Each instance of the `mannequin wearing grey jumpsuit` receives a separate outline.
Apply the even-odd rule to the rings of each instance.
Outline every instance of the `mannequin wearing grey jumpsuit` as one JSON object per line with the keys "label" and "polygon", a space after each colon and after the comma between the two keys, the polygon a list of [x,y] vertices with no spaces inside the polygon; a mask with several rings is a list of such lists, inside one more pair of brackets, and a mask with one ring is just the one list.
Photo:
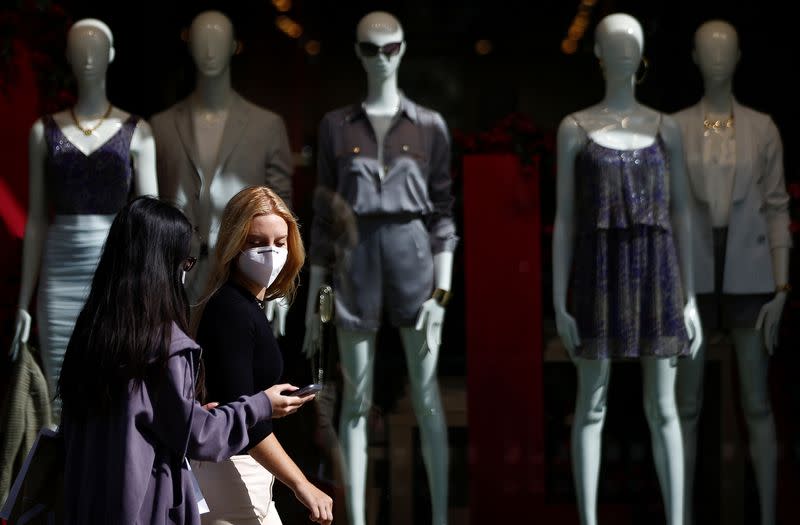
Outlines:
{"label": "mannequin wearing grey jumpsuit", "polygon": [[421,304],[430,298],[433,288],[433,255],[442,252],[453,252],[458,241],[452,216],[453,197],[451,191],[449,135],[444,121],[438,113],[401,96],[397,114],[391,120],[381,142],[375,134],[383,129],[378,120],[376,130],[361,105],[357,104],[329,112],[322,120],[319,135],[318,176],[309,256],[311,263],[332,270],[337,326],[348,330],[377,332],[384,308],[392,324],[399,327],[414,326]]}

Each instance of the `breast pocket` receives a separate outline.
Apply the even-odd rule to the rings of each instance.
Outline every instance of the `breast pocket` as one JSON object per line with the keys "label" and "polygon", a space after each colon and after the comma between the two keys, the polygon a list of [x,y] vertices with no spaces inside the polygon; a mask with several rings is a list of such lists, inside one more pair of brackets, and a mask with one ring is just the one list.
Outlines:
{"label": "breast pocket", "polygon": [[411,138],[407,137],[403,141],[401,136],[401,141],[391,144],[387,153],[389,157],[387,163],[390,170],[417,171],[427,177],[429,162],[429,156],[427,151],[421,142],[417,137]]}
{"label": "breast pocket", "polygon": [[374,210],[379,203],[379,193],[378,189],[379,179],[377,175],[377,161],[361,154],[352,152],[337,155],[337,180],[336,191],[341,199],[345,201],[357,213],[366,213]]}

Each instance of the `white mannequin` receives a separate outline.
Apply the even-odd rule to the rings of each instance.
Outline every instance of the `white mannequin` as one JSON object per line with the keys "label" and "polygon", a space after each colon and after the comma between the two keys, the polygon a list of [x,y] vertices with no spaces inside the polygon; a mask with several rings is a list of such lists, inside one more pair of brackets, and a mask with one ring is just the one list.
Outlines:
{"label": "white mannequin", "polygon": [[[604,100],[563,120],[558,131],[557,209],[553,242],[554,302],[558,333],[577,368],[578,388],[572,439],[573,465],[580,518],[583,525],[596,525],[596,499],[601,450],[601,437],[610,369],[609,359],[583,359],[575,356],[575,349],[581,342],[575,318],[567,312],[566,303],[576,226],[575,187],[575,159],[588,138],[607,149],[626,150],[646,147],[654,142],[659,129],[670,160],[671,215],[679,254],[684,294],[687,301],[684,311],[684,321],[694,354],[702,339],[701,328],[695,305],[691,267],[689,218],[687,208],[688,197],[680,133],[675,122],[638,103],[634,97],[635,75],[642,56],[643,36],[640,24],[631,16],[619,13],[607,16],[597,25],[595,51],[603,66],[606,87]],[[671,359],[642,357],[645,411],[653,439],[653,454],[665,504],[667,523],[677,525],[683,520],[683,458],[680,431],[674,397],[675,366]]]}
{"label": "white mannequin", "polygon": [[[447,523],[448,457],[447,428],[441,404],[436,369],[445,309],[432,298],[422,303],[415,327],[399,328],[408,365],[413,405],[419,423],[423,454],[431,492],[433,525],[441,525]],[[367,424],[365,407],[369,406],[373,391],[373,367],[377,334],[336,328],[345,380],[339,435],[341,441],[347,486],[346,504],[351,525],[364,525],[367,460]],[[388,58],[381,53],[374,57],[364,57],[356,44],[355,49],[367,75],[367,96],[363,103],[367,116],[393,116],[398,110],[400,95],[397,82],[397,71],[406,47],[401,26],[395,17],[385,12],[372,12],[360,20],[357,29],[357,42],[369,42],[379,46],[393,42],[404,41],[398,54]],[[320,332],[320,317],[314,310],[318,289],[331,278],[322,266],[311,265],[304,350],[309,357],[314,353]],[[448,251],[434,255],[434,285],[448,292],[451,288],[453,255]]]}
{"label": "white mannequin", "polygon": [[[786,291],[779,291],[762,307],[753,328],[732,328],[730,333],[736,353],[741,387],[742,404],[750,436],[750,448],[761,505],[761,525],[775,524],[776,463],[777,447],[767,379],[768,361],[778,339],[778,328],[786,298]],[[702,24],[696,33],[693,58],[701,72],[704,82],[704,95],[701,103],[707,115],[714,119],[723,121],[734,114],[736,105],[732,88],[733,77],[740,55],[736,30],[726,22],[716,20]],[[705,356],[705,344],[694,359],[680,362],[676,390],[683,431],[686,466],[686,524],[693,523],[692,508],[696,455],[697,426],[702,402],[702,390]],[[727,226],[734,204],[741,208],[742,203],[733,203],[731,192],[706,191],[707,204],[714,227]],[[788,283],[789,246],[771,243],[770,249],[772,274],[776,285]],[[743,110],[736,118],[730,131],[736,152],[736,164],[743,164],[743,158],[750,154],[743,143],[745,115]],[[727,238],[743,234],[732,223]],[[675,117],[687,118],[690,114],[686,110]],[[785,193],[785,184],[780,180],[778,189]],[[696,122],[697,130],[703,130],[703,122]],[[706,169],[713,160],[703,159]],[[747,269],[758,272],[757,267]]]}
{"label": "white mannequin", "polygon": [[[203,11],[194,18],[188,32],[188,45],[195,67],[195,88],[186,100],[153,117],[152,121],[159,147],[170,154],[158,159],[164,163],[159,172],[162,192],[166,197],[175,199],[182,208],[191,200],[194,204],[186,212],[195,225],[202,242],[207,243],[209,252],[213,253],[219,221],[228,199],[247,186],[264,183],[264,166],[259,164],[270,144],[276,142],[276,137],[264,137],[260,134],[271,134],[256,126],[262,125],[265,111],[245,103],[231,85],[231,59],[240,49],[231,20],[220,11]],[[186,284],[191,302],[198,300],[204,292],[211,258],[201,254],[196,272]],[[288,301],[277,299],[268,302],[265,312],[272,324],[275,335],[285,335],[285,323],[288,310]],[[184,157],[184,149],[191,151],[189,156],[193,165],[191,177],[199,181],[197,189],[185,179],[174,164]],[[187,135],[175,137],[164,132],[166,126],[172,134],[181,121],[175,120],[177,107],[188,109]],[[227,162],[226,154],[232,155],[238,163]],[[257,145],[249,143],[253,135],[258,135]],[[247,120],[243,120],[241,112],[248,112]],[[226,145],[235,148],[233,155]],[[289,204],[288,195],[281,195]]]}
{"label": "white mannequin", "polygon": [[[74,107],[75,116],[83,128],[93,130],[88,135],[79,129],[68,110],[54,114],[53,118],[67,140],[87,156],[102,146],[119,131],[129,114],[113,105],[107,117],[102,119],[110,105],[106,95],[106,70],[114,58],[113,38],[110,29],[103,22],[93,19],[84,19],[77,22],[70,28],[67,39],[67,57],[77,82],[77,101]],[[31,320],[28,310],[34,292],[42,258],[44,244],[48,228],[48,207],[46,173],[47,152],[44,123],[40,118],[32,127],[29,137],[29,207],[23,247],[23,260],[18,313],[12,350],[13,354],[20,343],[28,342]],[[140,120],[132,136],[130,150],[135,165],[133,190],[136,195],[157,195],[157,186],[154,143],[149,125],[144,120]],[[48,376],[51,388],[57,378]]]}

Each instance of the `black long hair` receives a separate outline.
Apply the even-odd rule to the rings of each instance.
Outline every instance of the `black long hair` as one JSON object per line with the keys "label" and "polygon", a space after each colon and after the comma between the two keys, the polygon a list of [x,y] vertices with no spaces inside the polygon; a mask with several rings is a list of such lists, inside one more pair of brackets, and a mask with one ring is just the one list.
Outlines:
{"label": "black long hair", "polygon": [[146,377],[166,364],[173,322],[188,334],[189,307],[182,281],[182,264],[189,255],[192,232],[191,225],[183,213],[173,206],[152,197],[140,197],[133,200],[118,213],[112,224],[95,273],[86,303],[79,315],[65,353],[57,391],[62,400],[64,413],[76,417],[113,411],[127,394],[131,379],[138,388]]}

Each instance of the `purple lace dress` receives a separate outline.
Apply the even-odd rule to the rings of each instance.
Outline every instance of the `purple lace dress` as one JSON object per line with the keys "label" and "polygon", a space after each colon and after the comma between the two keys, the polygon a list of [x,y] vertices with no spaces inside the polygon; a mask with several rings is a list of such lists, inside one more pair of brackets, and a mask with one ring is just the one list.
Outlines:
{"label": "purple lace dress", "polygon": [[589,138],[576,159],[576,204],[579,211],[575,253],[573,299],[575,315],[582,344],[576,351],[576,356],[587,359],[634,358],[643,356],[666,357],[689,354],[689,346],[683,318],[684,299],[669,212],[669,166],[661,136],[657,135],[655,142],[647,147],[629,150],[617,150],[601,146]]}
{"label": "purple lace dress", "polygon": [[[47,169],[45,183],[49,202],[54,212],[44,247],[37,302],[39,341],[45,374],[52,394],[59,375],[64,354],[76,320],[88,294],[93,276],[114,215],[128,202],[134,180],[129,146],[140,118],[131,116],[123,122],[118,131],[96,150],[86,155],[68,140],[52,117],[48,115],[43,118],[44,132],[47,149]],[[53,404],[53,417],[57,423],[60,416],[60,403],[57,399]]]}

